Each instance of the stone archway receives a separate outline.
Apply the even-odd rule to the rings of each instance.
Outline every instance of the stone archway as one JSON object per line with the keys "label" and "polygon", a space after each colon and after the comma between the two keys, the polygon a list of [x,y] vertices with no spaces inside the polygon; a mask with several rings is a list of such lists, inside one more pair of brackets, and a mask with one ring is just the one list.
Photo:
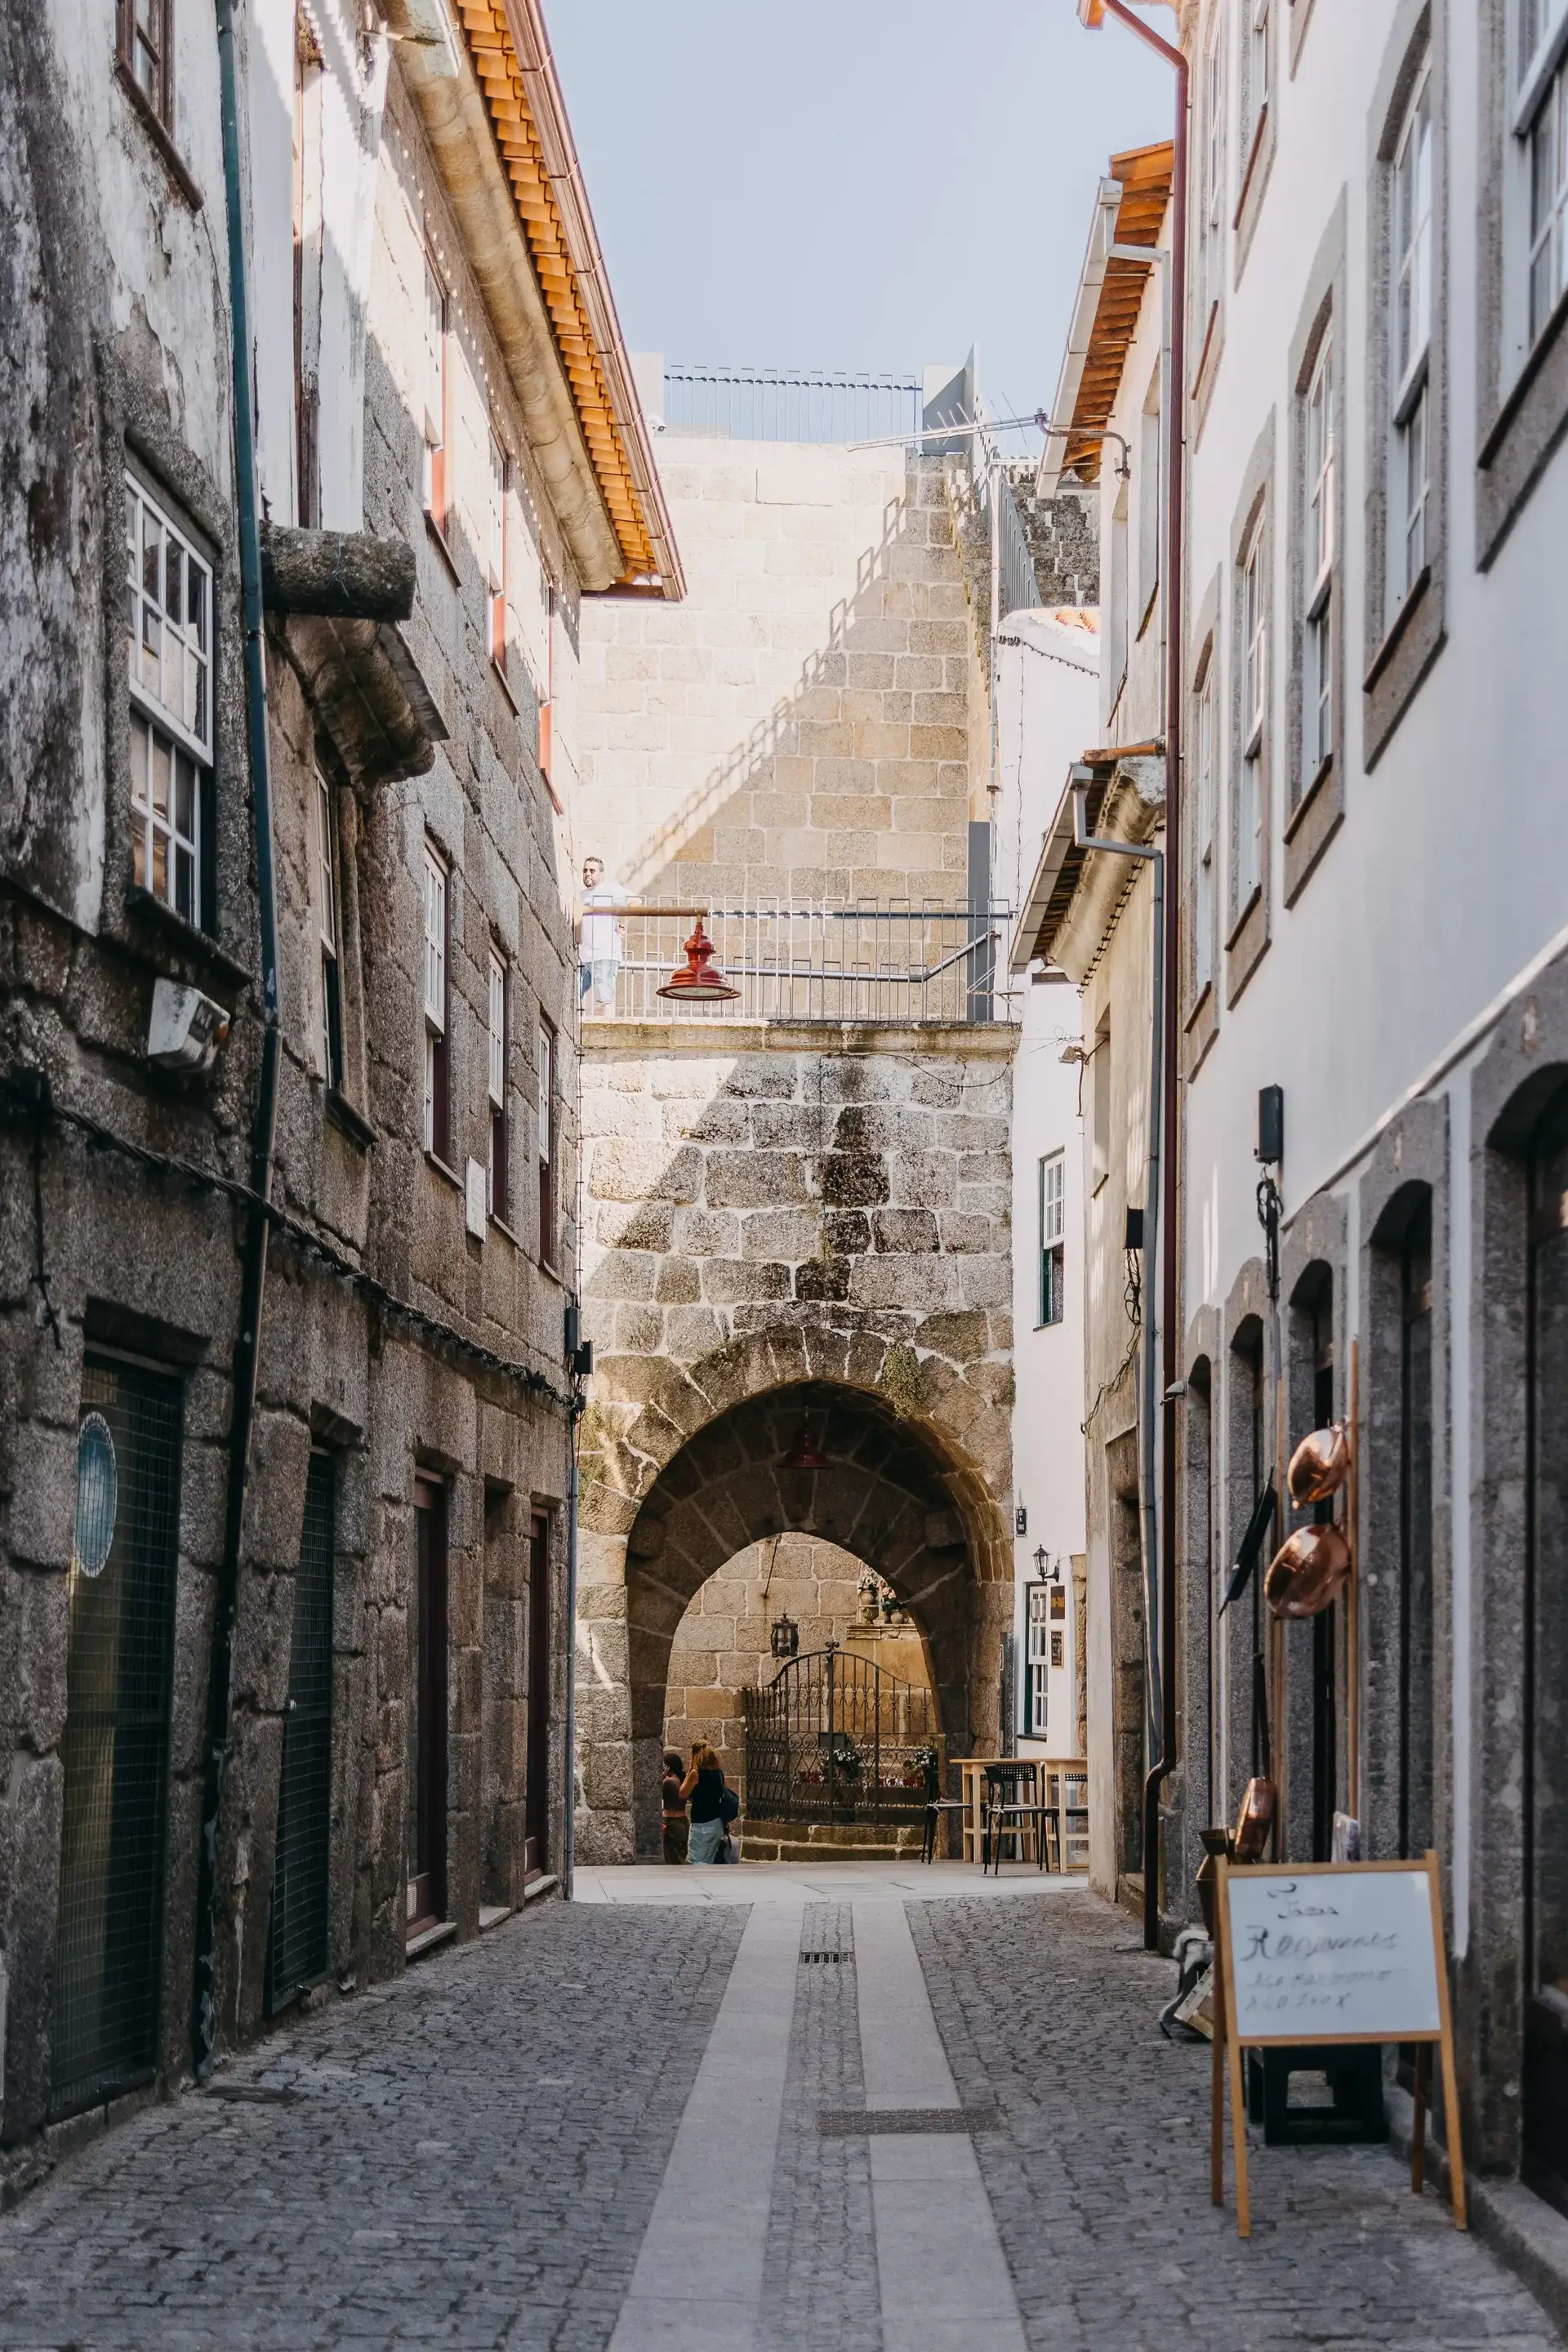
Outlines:
{"label": "stone archway", "polygon": [[[579,1853],[584,1861],[623,1861],[658,1851],[658,1773],[670,1645],[693,1594],[741,1549],[780,1532],[812,1533],[842,1546],[883,1575],[922,1627],[950,1754],[995,1741],[1002,1642],[1011,1619],[1011,1545],[992,1482],[937,1412],[922,1411],[919,1365],[907,1349],[910,1390],[900,1394],[901,1358],[888,1379],[886,1344],[865,1348],[856,1381],[842,1339],[837,1365],[783,1381],[773,1351],[753,1366],[744,1345],[719,1351],[725,1362],[667,1370],[658,1389],[617,1438],[601,1408],[586,1432],[579,1632]],[[826,1467],[804,1471],[784,1466],[807,1422]],[[746,1369],[764,1376],[753,1390],[737,1374]],[[1005,1461],[1005,1416],[997,1412]]]}

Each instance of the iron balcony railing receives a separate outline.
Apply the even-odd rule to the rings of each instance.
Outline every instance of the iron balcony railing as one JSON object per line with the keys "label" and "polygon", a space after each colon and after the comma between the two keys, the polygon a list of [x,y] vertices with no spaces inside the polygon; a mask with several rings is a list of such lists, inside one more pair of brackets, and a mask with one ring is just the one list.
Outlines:
{"label": "iron balcony railing", "polygon": [[919,436],[922,426],[922,383],[919,375],[850,373],[837,371],[784,371],[669,363],[664,374],[664,425],[668,433],[745,440],[829,444]]}
{"label": "iron balcony railing", "polygon": [[[588,913],[582,949],[584,1019],[812,1023],[902,1026],[1012,1021],[1011,998],[998,992],[999,950],[1010,929],[1011,909],[909,904],[801,906],[784,901],[700,908],[691,901],[679,907],[637,902],[618,909]],[[732,999],[695,1003],[660,996],[660,991],[687,961],[686,945],[699,914]]]}

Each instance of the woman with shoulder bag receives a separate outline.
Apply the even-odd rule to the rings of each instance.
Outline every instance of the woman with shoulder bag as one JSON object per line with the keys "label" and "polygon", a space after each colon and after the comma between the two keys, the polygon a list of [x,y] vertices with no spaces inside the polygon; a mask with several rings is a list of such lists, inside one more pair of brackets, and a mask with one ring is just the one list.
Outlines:
{"label": "woman with shoulder bag", "polygon": [[738,1794],[726,1784],[721,1792],[721,1812],[724,1833],[717,1858],[720,1863],[738,1864],[740,1858],[739,1845],[732,1830],[741,1810]]}
{"label": "woman with shoulder bag", "polygon": [[725,1790],[724,1777],[717,1754],[706,1741],[693,1742],[690,1768],[680,1785],[680,1796],[689,1801],[689,1861],[693,1864],[716,1863],[720,1858],[720,1850],[726,1837],[722,1804]]}

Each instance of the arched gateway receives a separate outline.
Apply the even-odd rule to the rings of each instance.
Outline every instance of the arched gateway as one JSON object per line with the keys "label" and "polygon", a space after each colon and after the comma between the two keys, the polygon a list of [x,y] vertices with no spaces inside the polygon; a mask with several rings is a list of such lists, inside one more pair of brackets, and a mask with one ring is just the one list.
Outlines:
{"label": "arched gateway", "polygon": [[[585,1584],[580,1629],[579,1743],[584,1772],[577,1848],[585,1861],[658,1852],[658,1783],[669,1654],[676,1631],[697,1590],[737,1552],[770,1536],[799,1531],[839,1544],[886,1578],[927,1638],[941,1728],[953,1755],[995,1734],[1002,1642],[1012,1614],[1011,1562],[1000,1510],[984,1475],[940,1416],[902,1410],[877,1382],[892,1351],[859,1338],[864,1385],[847,1379],[850,1338],[814,1332],[810,1358],[842,1357],[838,1377],[778,1381],[771,1347],[742,1342],[680,1376],[687,1401],[702,1394],[702,1375],[760,1373],[770,1384],[714,1409],[689,1437],[659,1415],[638,1414],[636,1437],[670,1449],[635,1494],[617,1493],[596,1475],[586,1482],[583,1513],[586,1546],[602,1570],[621,1551],[620,1612],[614,1609],[615,1584]],[[806,1434],[820,1468],[790,1466]],[[625,1537],[611,1537],[602,1522],[623,1517],[636,1505]]]}
{"label": "arched gateway", "polygon": [[[729,1561],[765,1538],[798,1532],[838,1546],[883,1576],[922,1630],[949,1754],[995,1742],[1004,1645],[1013,1613],[1009,1404],[1012,1381],[1005,1113],[1012,1039],[998,1025],[869,1033],[751,1027],[741,1036],[584,1023],[584,1306],[597,1359],[582,1438],[579,1564],[577,1854],[612,1863],[658,1851],[658,1773],[671,1643],[694,1594]],[[804,1452],[823,1466],[791,1466]]]}

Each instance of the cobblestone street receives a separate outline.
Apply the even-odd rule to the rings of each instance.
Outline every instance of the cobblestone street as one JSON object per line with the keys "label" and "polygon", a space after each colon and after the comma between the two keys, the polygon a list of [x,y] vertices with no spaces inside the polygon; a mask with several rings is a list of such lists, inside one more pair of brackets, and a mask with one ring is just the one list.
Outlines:
{"label": "cobblestone street", "polygon": [[1415,2202],[1395,2157],[1381,2149],[1254,2152],[1254,2239],[1245,2246],[1206,2198],[1207,2051],[1164,2042],[1154,2021],[1173,1970],[1142,1955],[1127,1918],[1070,1888],[1037,1894],[1027,1880],[971,1900],[968,1873],[584,1873],[577,1905],[551,1904],[414,1969],[397,1985],[335,2003],[226,2069],[216,2090],[149,2110],[68,2159],[0,2223],[0,2345],[7,2352],[203,2352],[203,2347],[558,2347],[693,2352],[1154,2352],[1289,2346],[1471,2347],[1537,2352],[1559,2340],[1539,2308],[1477,2237],[1457,2234],[1434,2192]]}

